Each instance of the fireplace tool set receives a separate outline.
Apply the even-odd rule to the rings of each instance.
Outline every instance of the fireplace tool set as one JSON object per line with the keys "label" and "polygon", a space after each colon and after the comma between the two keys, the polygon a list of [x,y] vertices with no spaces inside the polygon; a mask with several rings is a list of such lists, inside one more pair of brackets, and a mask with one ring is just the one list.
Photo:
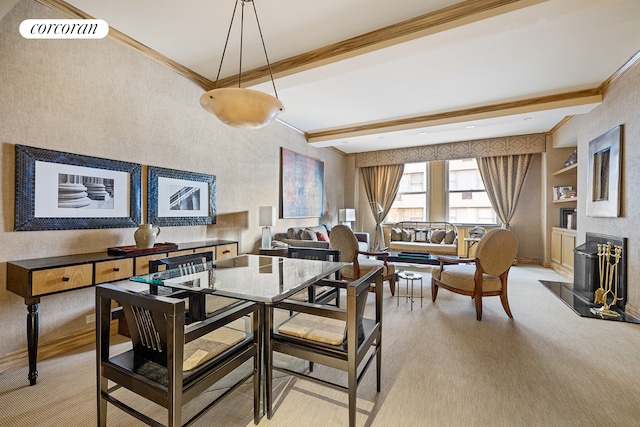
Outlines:
{"label": "fireplace tool set", "polygon": [[[620,314],[610,309],[610,306],[623,299],[617,297],[619,276],[618,267],[622,254],[622,246],[614,245],[613,247],[611,241],[604,244],[597,244],[598,251],[599,275],[600,287],[595,291],[594,300],[594,304],[603,304],[602,307],[589,309],[592,313],[603,317],[615,318],[620,317]],[[611,302],[607,302],[611,296]]]}

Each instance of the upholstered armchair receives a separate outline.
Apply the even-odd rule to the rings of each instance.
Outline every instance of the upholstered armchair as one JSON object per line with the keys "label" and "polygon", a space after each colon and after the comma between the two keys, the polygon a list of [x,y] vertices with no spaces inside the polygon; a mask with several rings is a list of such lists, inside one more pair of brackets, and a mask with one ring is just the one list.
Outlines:
{"label": "upholstered armchair", "polygon": [[[489,296],[499,296],[503,307],[508,316],[512,318],[507,295],[507,282],[509,270],[517,254],[518,246],[517,238],[512,231],[504,229],[495,229],[486,233],[477,245],[475,258],[452,258],[443,256],[439,257],[441,267],[432,269],[432,299],[435,303],[439,287],[441,287],[455,293],[470,296],[475,300],[477,319],[480,322],[482,315],[482,298]],[[449,262],[454,265],[444,265]]]}
{"label": "upholstered armchair", "polygon": [[342,262],[346,262],[351,264],[342,269],[340,273],[343,279],[349,281],[355,280],[365,275],[377,266],[383,266],[383,281],[389,281],[391,294],[395,295],[396,272],[393,264],[387,263],[386,258],[388,254],[385,252],[375,252],[363,251],[359,249],[358,241],[354,233],[349,227],[342,225],[337,225],[332,228],[330,238],[331,248],[340,251]]}

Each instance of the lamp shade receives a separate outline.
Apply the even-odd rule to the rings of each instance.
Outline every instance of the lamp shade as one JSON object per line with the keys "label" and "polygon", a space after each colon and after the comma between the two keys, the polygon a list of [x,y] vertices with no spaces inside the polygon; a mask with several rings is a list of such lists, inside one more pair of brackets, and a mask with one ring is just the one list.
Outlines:
{"label": "lamp shade", "polygon": [[267,125],[277,117],[280,113],[284,111],[284,107],[281,101],[272,95],[262,92],[245,88],[221,88],[211,90],[202,95],[200,99],[200,103],[203,108],[214,115],[224,123],[230,126],[246,129],[258,129]]}
{"label": "lamp shade", "polygon": [[340,209],[339,212],[339,221],[345,222],[349,222],[357,220],[356,219],[356,214],[355,209]]}
{"label": "lamp shade", "polygon": [[271,206],[259,206],[259,226],[266,227],[270,227],[275,225],[276,219],[276,211],[275,207]]}

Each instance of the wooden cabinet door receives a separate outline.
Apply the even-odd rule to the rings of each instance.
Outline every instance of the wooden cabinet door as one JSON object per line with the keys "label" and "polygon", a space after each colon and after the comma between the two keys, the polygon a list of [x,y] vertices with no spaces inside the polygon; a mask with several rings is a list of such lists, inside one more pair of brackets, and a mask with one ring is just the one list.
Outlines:
{"label": "wooden cabinet door", "polygon": [[561,264],[562,262],[562,234],[559,232],[553,231],[551,237],[551,260],[556,263]]}
{"label": "wooden cabinet door", "polygon": [[573,250],[575,247],[575,236],[570,234],[562,234],[562,265],[572,270],[574,269],[574,254]]}

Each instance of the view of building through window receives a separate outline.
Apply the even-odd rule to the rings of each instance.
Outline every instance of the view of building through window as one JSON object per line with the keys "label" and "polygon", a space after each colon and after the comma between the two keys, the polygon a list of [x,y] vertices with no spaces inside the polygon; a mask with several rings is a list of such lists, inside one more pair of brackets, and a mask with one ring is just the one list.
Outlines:
{"label": "view of building through window", "polygon": [[[447,196],[448,222],[463,224],[497,224],[497,217],[491,205],[478,169],[476,159],[447,160],[448,179]],[[387,223],[394,223],[402,221],[428,221],[428,191],[429,187],[428,174],[428,162],[406,163],[397,196],[386,219]]]}
{"label": "view of building through window", "polygon": [[404,172],[402,177],[397,195],[390,211],[386,219],[387,222],[394,223],[402,221],[423,221],[427,220],[427,194],[428,185],[427,172],[428,164],[425,162],[409,163],[405,164]]}
{"label": "view of building through window", "polygon": [[495,212],[492,207],[485,189],[477,164],[476,159],[460,159],[447,161],[448,169],[448,221],[453,223],[474,224],[493,224],[497,223],[497,218]]}

